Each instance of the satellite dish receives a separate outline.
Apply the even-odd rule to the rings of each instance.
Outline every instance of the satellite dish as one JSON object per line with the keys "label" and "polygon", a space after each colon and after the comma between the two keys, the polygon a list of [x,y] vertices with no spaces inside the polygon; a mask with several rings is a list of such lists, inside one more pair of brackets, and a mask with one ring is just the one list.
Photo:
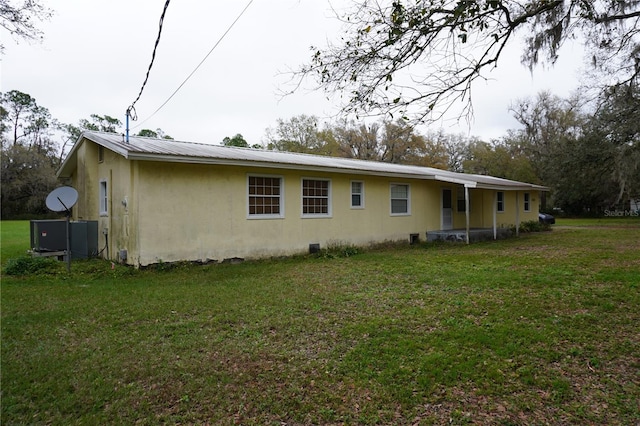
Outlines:
{"label": "satellite dish", "polygon": [[49,193],[46,199],[46,207],[55,212],[60,212],[69,211],[76,203],[78,199],[78,193],[73,187],[64,186],[55,189]]}

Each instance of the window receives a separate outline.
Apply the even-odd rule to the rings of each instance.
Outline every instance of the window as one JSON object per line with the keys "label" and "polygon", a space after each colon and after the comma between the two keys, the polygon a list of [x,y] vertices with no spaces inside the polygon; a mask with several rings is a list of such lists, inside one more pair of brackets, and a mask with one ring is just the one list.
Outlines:
{"label": "window", "polygon": [[330,197],[330,180],[306,179],[302,179],[302,210],[303,216],[330,216],[331,212]]}
{"label": "window", "polygon": [[[457,211],[460,212],[465,213],[466,211],[465,191],[465,187],[459,187],[457,193]],[[471,211],[471,194],[469,191],[469,208]]]}
{"label": "window", "polygon": [[102,146],[98,146],[98,159],[99,163],[105,162],[104,161],[104,147]]}
{"label": "window", "polygon": [[99,183],[99,213],[102,217],[108,215],[108,189],[106,180],[101,180]]}
{"label": "window", "polygon": [[529,212],[531,211],[530,194],[531,193],[525,192],[524,195],[524,210],[525,212]]}
{"label": "window", "polygon": [[500,191],[498,191],[497,194],[497,212],[503,212],[505,211],[504,196],[504,192]]}
{"label": "window", "polygon": [[255,218],[279,218],[283,217],[283,209],[282,178],[271,176],[248,176],[248,216]]}
{"label": "window", "polygon": [[360,181],[351,181],[351,208],[364,208],[364,183]]}
{"label": "window", "polygon": [[405,184],[391,184],[391,199],[390,197],[391,205],[391,215],[408,215],[410,211],[410,194],[409,185]]}

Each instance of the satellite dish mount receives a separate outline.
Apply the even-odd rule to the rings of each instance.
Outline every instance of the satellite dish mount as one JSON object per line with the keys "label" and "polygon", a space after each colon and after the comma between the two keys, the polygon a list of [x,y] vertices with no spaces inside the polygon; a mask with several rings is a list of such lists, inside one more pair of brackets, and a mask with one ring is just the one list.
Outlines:
{"label": "satellite dish mount", "polygon": [[66,237],[67,247],[65,252],[67,263],[67,270],[70,271],[71,258],[70,241],[70,226],[71,208],[77,203],[78,197],[78,193],[73,187],[64,186],[55,189],[48,194],[45,202],[48,209],[55,212],[65,212],[66,220]]}

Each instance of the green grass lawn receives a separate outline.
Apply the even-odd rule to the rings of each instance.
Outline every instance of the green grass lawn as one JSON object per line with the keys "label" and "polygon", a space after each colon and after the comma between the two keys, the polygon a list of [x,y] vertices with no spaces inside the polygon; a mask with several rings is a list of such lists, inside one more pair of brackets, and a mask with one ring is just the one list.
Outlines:
{"label": "green grass lawn", "polygon": [[592,227],[603,226],[608,227],[612,226],[617,227],[629,227],[634,228],[640,226],[640,217],[604,217],[600,218],[557,218],[557,226],[571,226]]}
{"label": "green grass lawn", "polygon": [[[71,274],[62,266],[46,274],[2,277],[1,424],[249,424],[486,424],[509,425],[550,424],[639,424],[640,415],[640,221],[593,223],[561,220],[552,232],[523,235],[519,238],[470,245],[442,244],[377,248],[347,258],[295,258],[203,266],[180,265],[136,270],[100,261],[73,262]],[[2,263],[28,249],[28,222],[2,222]]]}
{"label": "green grass lawn", "polygon": [[3,266],[5,265],[7,260],[11,258],[16,258],[24,255],[29,248],[30,243],[29,226],[29,221],[0,221],[0,261]]}

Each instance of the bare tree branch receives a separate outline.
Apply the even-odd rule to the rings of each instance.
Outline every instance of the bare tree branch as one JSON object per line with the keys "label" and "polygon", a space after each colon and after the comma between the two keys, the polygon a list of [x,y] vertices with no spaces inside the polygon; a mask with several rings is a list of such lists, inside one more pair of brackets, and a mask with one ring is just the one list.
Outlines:
{"label": "bare tree branch", "polygon": [[[20,39],[31,42],[41,40],[43,34],[33,21],[45,21],[51,18],[53,11],[45,7],[40,0],[0,0],[0,26],[16,39]],[[4,45],[0,43],[0,52],[4,50]]]}
{"label": "bare tree branch", "polygon": [[[564,41],[583,33],[586,45],[595,52],[606,52],[622,61],[640,57],[638,34],[639,0],[621,2],[614,0],[529,0],[525,1],[501,0],[427,0],[409,1],[362,0],[355,2],[354,12],[346,12],[341,18],[347,27],[340,43],[320,49],[315,47],[310,63],[296,71],[296,90],[303,79],[312,78],[324,92],[344,98],[343,112],[357,116],[384,115],[407,117],[418,123],[441,118],[454,103],[463,102],[463,116],[472,115],[471,90],[474,81],[486,78],[485,73],[497,65],[506,47],[511,44],[518,34],[528,34],[521,62],[532,68],[545,58],[553,64]],[[612,73],[621,81],[636,80],[638,72],[627,65]]]}

